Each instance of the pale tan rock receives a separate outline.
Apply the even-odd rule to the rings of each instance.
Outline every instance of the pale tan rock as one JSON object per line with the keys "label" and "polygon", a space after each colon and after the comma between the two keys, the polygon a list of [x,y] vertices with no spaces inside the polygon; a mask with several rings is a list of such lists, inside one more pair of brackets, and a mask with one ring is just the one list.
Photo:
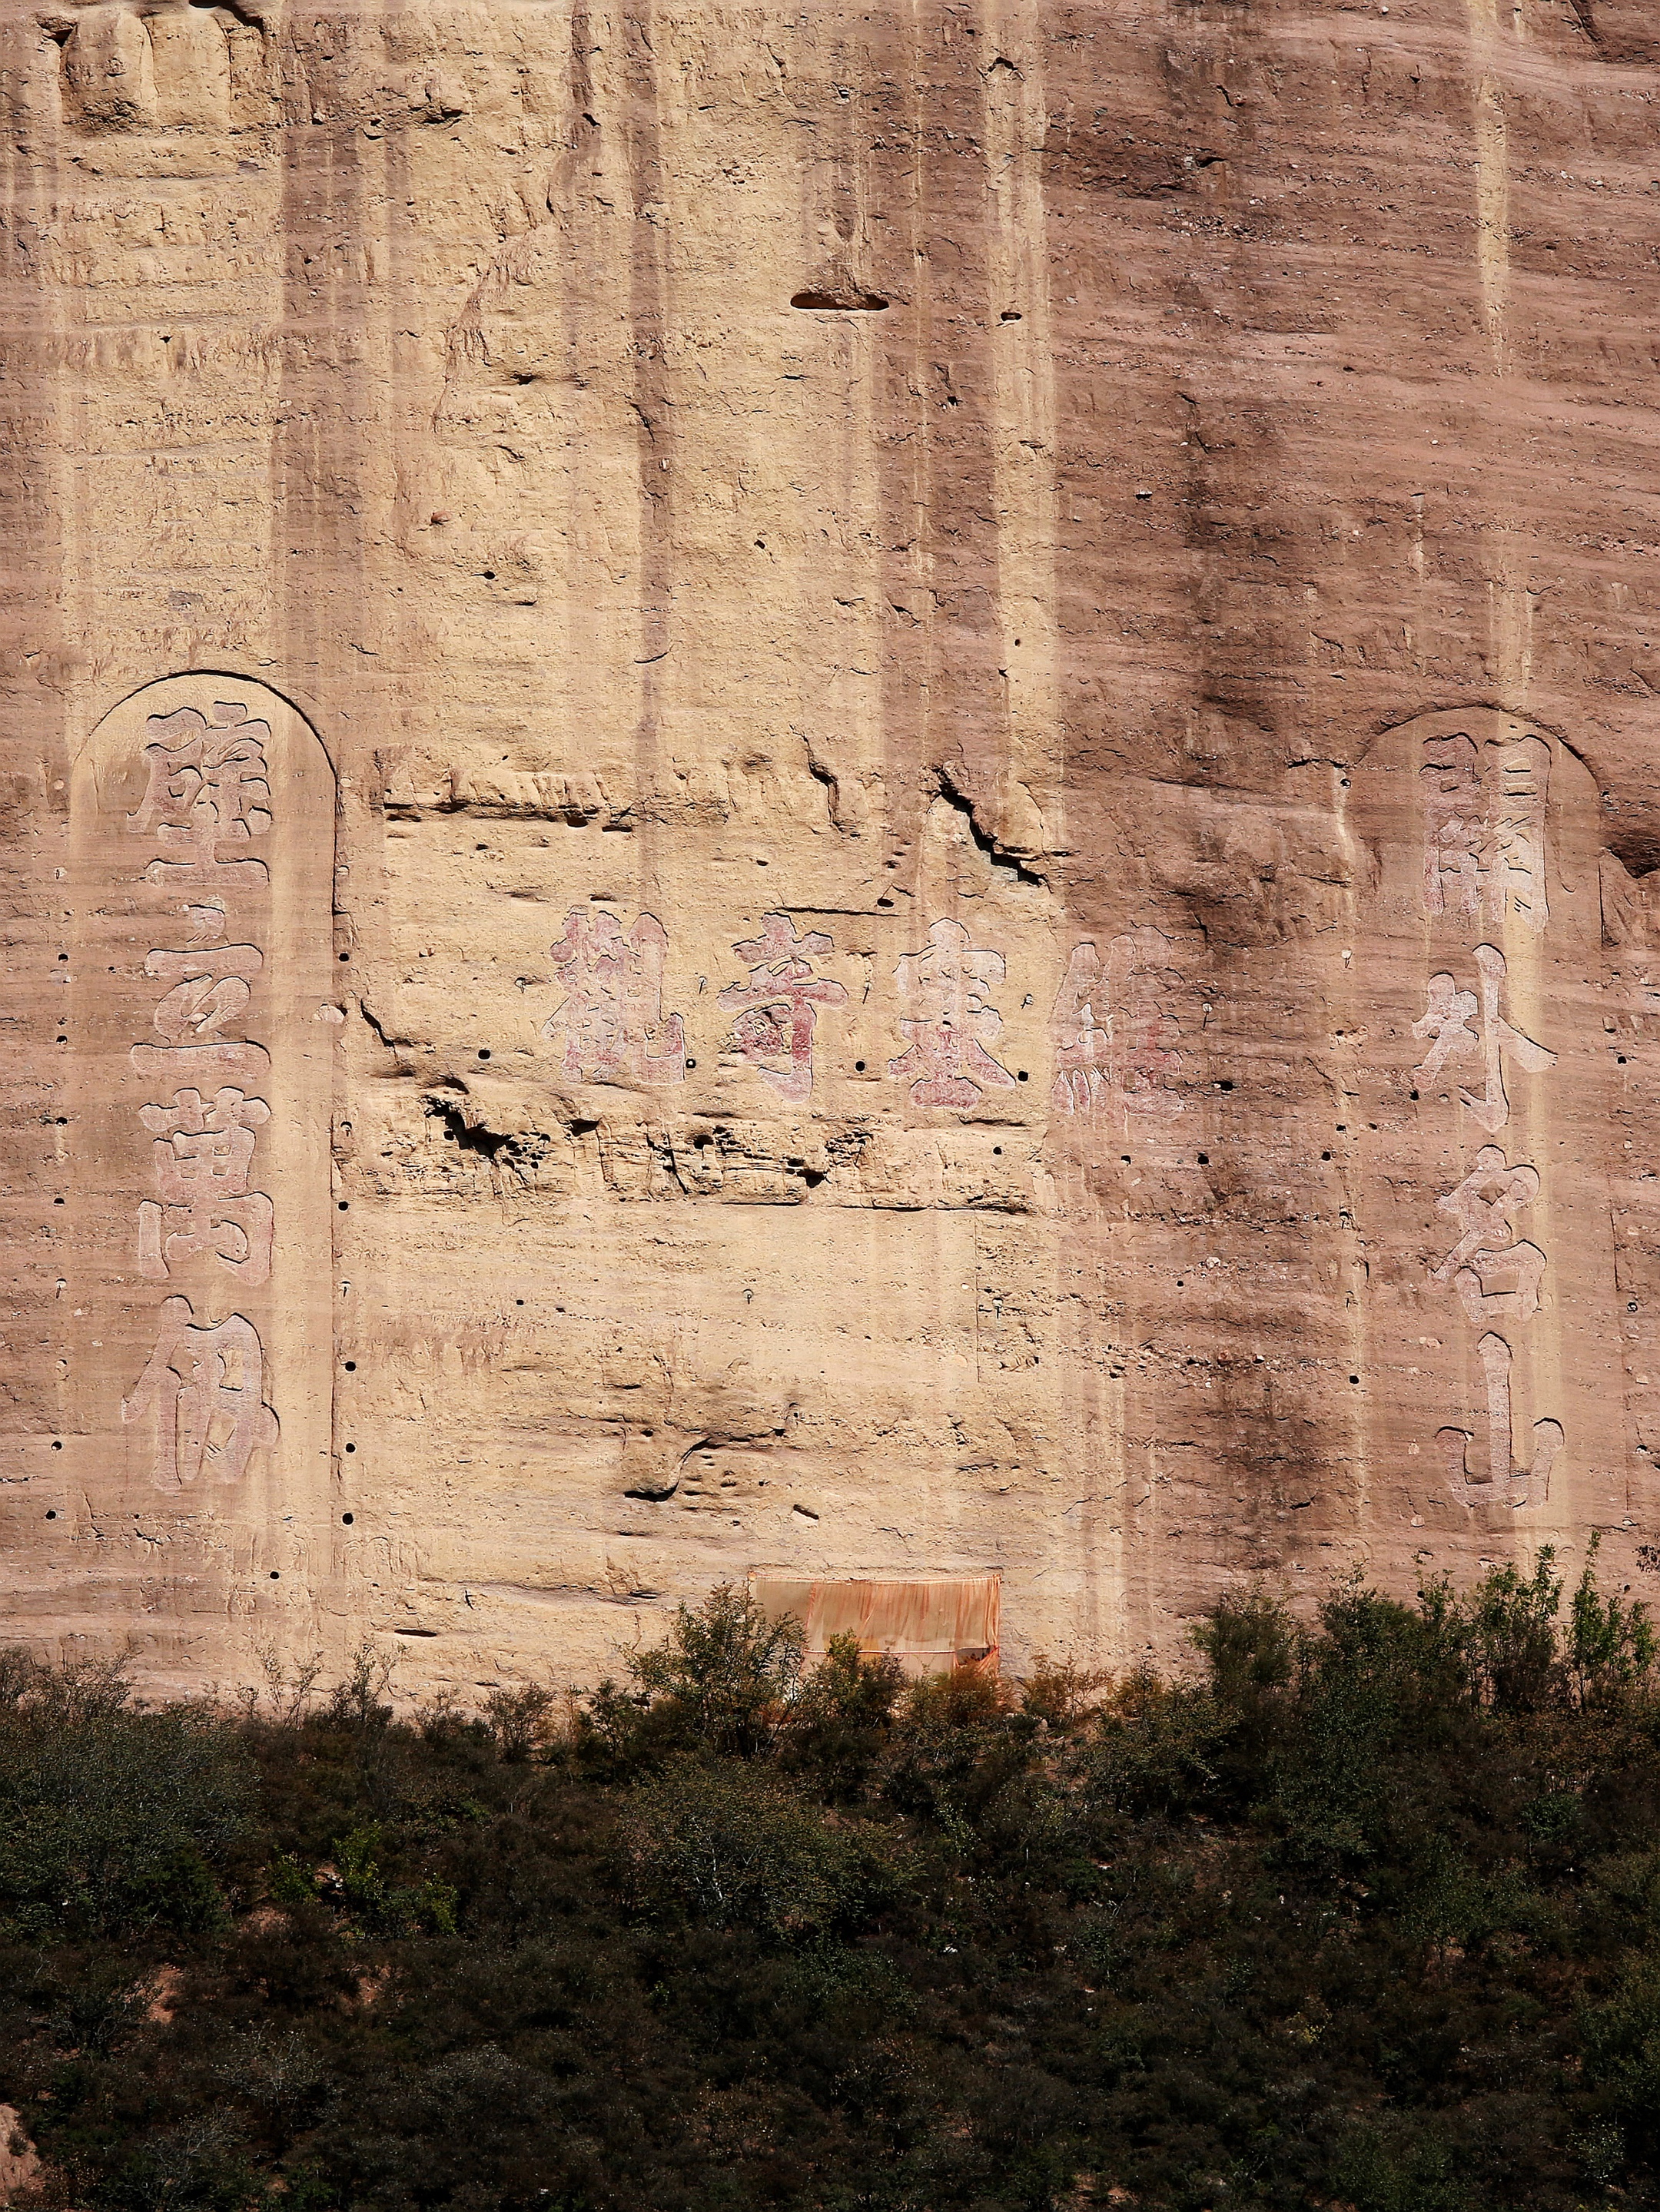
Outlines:
{"label": "pale tan rock", "polygon": [[43,2168],[38,2152],[22,2128],[20,2112],[9,2106],[0,2105],[0,2205],[9,2204],[15,2197],[34,2187],[42,2179]]}
{"label": "pale tan rock", "polygon": [[149,1686],[225,1688],[370,1638],[401,1655],[400,1695],[597,1674],[715,1580],[928,1586],[998,1578],[1004,1656],[1170,1657],[1217,1591],[1262,1580],[1305,1599],[1353,1565],[1393,1587],[1604,1534],[1604,1566],[1639,1592],[1654,1562],[1656,799],[1651,31],[1637,0],[1256,10],[1042,5],[572,11],[551,0],[291,8],[7,2],[0,886],[8,958],[0,1632],[48,1654],[131,1650]]}

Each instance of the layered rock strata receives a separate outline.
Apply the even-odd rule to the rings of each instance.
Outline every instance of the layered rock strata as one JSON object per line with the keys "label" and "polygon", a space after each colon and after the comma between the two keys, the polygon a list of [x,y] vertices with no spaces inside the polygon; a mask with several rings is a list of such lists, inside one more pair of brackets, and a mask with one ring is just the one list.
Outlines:
{"label": "layered rock strata", "polygon": [[8,1004],[0,1631],[57,1654],[130,1647],[150,1683],[201,1686],[378,1638],[410,1695],[546,1673],[591,1680],[675,1600],[743,1577],[932,1653],[958,1636],[1116,1662],[1176,1654],[1194,1613],[1230,1586],[1315,1591],[1356,1565],[1393,1589],[1554,1546],[1645,1589],[1654,1538],[1656,691],[1655,124],[1660,39],[1638,0],[1310,0],[575,9],[553,0],[332,7],[5,0],[1,488],[9,560],[0,639]]}

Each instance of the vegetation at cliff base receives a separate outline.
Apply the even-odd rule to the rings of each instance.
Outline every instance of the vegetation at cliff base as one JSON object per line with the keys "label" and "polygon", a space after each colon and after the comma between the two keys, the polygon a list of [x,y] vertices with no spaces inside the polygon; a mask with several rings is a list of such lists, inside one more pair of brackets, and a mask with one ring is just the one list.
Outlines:
{"label": "vegetation at cliff base", "polygon": [[473,1717],[447,1706],[396,1719],[373,1652],[326,1698],[279,1677],[236,1713],[140,1708],[112,1668],[50,1669],[0,1653],[0,2091],[45,2161],[33,2202],[57,2212],[1029,2212],[1113,2203],[1208,2212],[1239,2206],[1414,2212],[1660,2205],[1660,1706],[1654,1637],[1643,1608],[1584,1578],[1570,1592],[1548,1555],[1460,1594],[1440,1583],[1406,1605],[1347,1583],[1303,1626],[1266,1595],[1220,1603],[1198,1629],[1190,1675],[1097,1682],[1052,1664],[1013,1684],[972,1670],[918,1683],[842,1643],[818,1664],[739,1592],[720,1589],[592,1697],[502,1688]]}

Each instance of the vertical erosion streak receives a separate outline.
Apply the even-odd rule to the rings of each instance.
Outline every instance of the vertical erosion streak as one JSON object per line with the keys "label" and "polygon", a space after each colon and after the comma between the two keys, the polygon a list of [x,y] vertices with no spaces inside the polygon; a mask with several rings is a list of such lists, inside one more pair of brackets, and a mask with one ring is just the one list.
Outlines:
{"label": "vertical erosion streak", "polygon": [[[1511,363],[1511,277],[1508,126],[1504,88],[1499,72],[1500,34],[1496,0],[1467,0],[1469,19],[1477,273],[1490,379],[1490,405],[1495,431],[1506,399]],[[1505,703],[1525,714],[1531,678],[1533,598],[1527,586],[1525,559],[1518,544],[1519,518],[1507,487],[1500,484],[1487,522],[1492,557],[1487,622],[1489,659]]]}
{"label": "vertical erosion streak", "polygon": [[[1013,848],[1065,850],[1066,758],[1058,706],[1057,543],[1059,505],[1055,386],[1044,175],[1047,109],[1040,9],[1034,0],[989,0],[983,27],[984,317],[990,349],[988,430],[995,523],[994,600],[1003,707],[998,830]],[[1062,1512],[1045,1541],[1062,1566],[1068,1611],[1091,1642],[1122,1648],[1127,1601],[1124,1443],[1125,1383],[1104,1355],[1095,1239],[1128,1234],[1122,1223],[1108,1224],[1073,1159],[1046,1182],[1056,1194],[1049,1221],[1034,1217],[1029,1233],[1046,1239],[1058,1353],[1055,1450],[1074,1463],[1050,1469],[1064,1484]],[[1084,1242],[1063,1233],[1058,1212],[1081,1214],[1091,1224]],[[1055,963],[1063,970],[1073,938],[1067,918]]]}
{"label": "vertical erosion streak", "polygon": [[[76,381],[69,372],[64,287],[52,282],[55,229],[74,206],[60,147],[61,108],[52,76],[58,51],[25,15],[0,23],[0,108],[6,131],[0,153],[0,219],[8,251],[6,375],[0,386],[0,508],[6,519],[5,560],[0,570],[0,636],[16,671],[0,697],[0,741],[15,779],[0,811],[0,909],[8,947],[10,1000],[0,1064],[9,1097],[27,1098],[40,1048],[56,1035],[58,1010],[46,981],[64,940],[64,906],[52,872],[67,812],[71,702],[85,677],[70,641],[95,634],[69,617],[64,535],[74,528],[74,474],[70,459]],[[71,1267],[62,1236],[43,1234],[75,1139],[59,1091],[61,1066],[46,1098],[54,1132],[50,1162],[43,1151],[41,1120],[14,1111],[0,1130],[0,1224],[7,1255],[0,1291],[8,1337],[56,1347]],[[0,1453],[16,1468],[52,1462],[46,1431],[72,1430],[78,1419],[64,1364],[26,1383],[15,1353],[0,1418]],[[14,807],[27,775],[42,796],[36,834],[27,834],[27,812]],[[64,179],[62,206],[46,188],[46,179]]]}
{"label": "vertical erosion streak", "polygon": [[[1046,117],[1037,10],[1033,0],[998,0],[987,16],[988,64],[984,80],[984,143],[987,169],[987,325],[992,337],[992,432],[996,517],[997,603],[1006,711],[1007,781],[1012,793],[1038,785],[1038,811],[1050,814],[1063,802],[1064,764],[1055,710],[1055,545],[1058,501],[1055,428],[1055,391],[1043,169]],[[1050,846],[1067,842],[1053,820],[1046,831]],[[1033,820],[1029,833],[1043,836],[1044,825]],[[1008,825],[1018,836],[1023,826],[1016,817]]]}
{"label": "vertical erosion streak", "polygon": [[[1372,1520],[1378,1432],[1368,1258],[1354,1176],[1344,1174],[1335,1245],[1338,1289],[1346,1318],[1347,1371],[1362,1378],[1358,1388],[1338,1379],[1339,1402],[1347,1406],[1347,1462],[1353,1474],[1347,1524],[1359,1559],[1365,1557],[1377,1534]],[[1364,1027],[1362,1007],[1366,981],[1365,958],[1356,963],[1353,951],[1365,943],[1365,857],[1351,817],[1348,797],[1350,774],[1335,772],[1329,802],[1345,871],[1341,985],[1332,981],[1330,1022],[1341,1021],[1345,1040],[1354,1040]],[[1360,1103],[1361,1068],[1353,1051],[1347,1048],[1337,1068],[1343,1089],[1334,1095],[1332,1105],[1353,1123]],[[1334,1522],[1333,1534],[1338,1537],[1341,1523]]]}
{"label": "vertical erosion streak", "polygon": [[[1509,254],[1507,126],[1502,88],[1489,68],[1482,68],[1474,88],[1477,253],[1484,326],[1494,374],[1503,375],[1505,367],[1510,269]],[[1477,54],[1490,42],[1477,32]]]}
{"label": "vertical erosion streak", "polygon": [[632,406],[637,419],[640,606],[637,653],[639,686],[635,742],[639,789],[654,788],[671,643],[670,611],[673,587],[674,426],[671,369],[666,357],[669,241],[666,225],[648,216],[667,198],[662,172],[660,94],[655,40],[668,32],[657,20],[652,0],[642,0],[625,18],[624,112],[631,189],[629,305],[635,359]]}

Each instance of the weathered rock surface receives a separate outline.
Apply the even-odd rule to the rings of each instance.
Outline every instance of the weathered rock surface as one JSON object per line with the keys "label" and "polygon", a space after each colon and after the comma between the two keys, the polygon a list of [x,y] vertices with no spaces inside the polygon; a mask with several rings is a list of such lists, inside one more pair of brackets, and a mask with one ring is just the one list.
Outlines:
{"label": "weathered rock surface", "polygon": [[9,560],[1,644],[7,991],[1,1627],[52,1651],[131,1645],[157,1685],[248,1680],[260,1654],[397,1641],[406,1690],[598,1668],[667,1601],[758,1570],[775,1585],[1000,1577],[1002,1650],[1166,1655],[1217,1589],[1255,1575],[1304,1591],[1353,1562],[1392,1585],[1606,1532],[1603,1559],[1637,1589],[1654,1562],[1656,691],[1658,36],[1639,0],[1316,0],[569,9],[557,0],[341,7],[5,0],[1,493]]}

